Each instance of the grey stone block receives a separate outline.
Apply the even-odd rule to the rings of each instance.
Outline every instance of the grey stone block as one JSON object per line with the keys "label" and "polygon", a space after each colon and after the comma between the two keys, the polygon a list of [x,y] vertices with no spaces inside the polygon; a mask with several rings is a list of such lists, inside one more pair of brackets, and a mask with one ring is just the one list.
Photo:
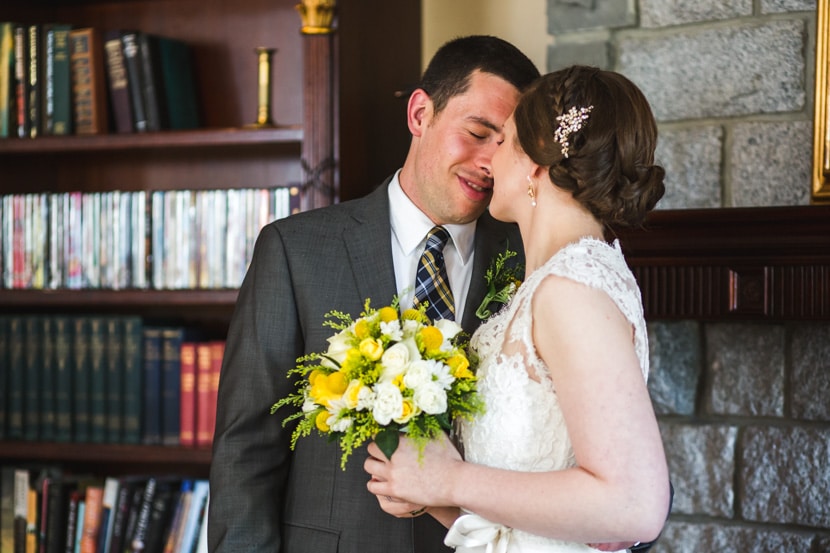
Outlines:
{"label": "grey stone block", "polygon": [[728,19],[752,15],[753,0],[735,0],[727,3],[722,0],[701,0],[692,2],[680,0],[640,0],[639,4],[640,14],[640,26],[644,28],[654,28],[707,21]]}
{"label": "grey stone block", "polygon": [[650,360],[649,390],[656,414],[677,414],[690,415],[694,414],[698,388],[702,370],[702,359],[700,343],[700,325],[694,321],[682,321],[678,322],[655,322],[648,325]]}
{"label": "grey stone block", "polygon": [[548,0],[548,33],[554,35],[590,29],[630,27],[636,24],[636,13],[634,3],[628,0],[595,0],[591,1],[555,0]]}
{"label": "grey stone block", "polygon": [[815,12],[817,8],[817,4],[816,0],[761,0],[760,3],[761,14],[807,11],[811,11]]}
{"label": "grey stone block", "polygon": [[690,30],[669,35],[649,36],[630,36],[620,39],[617,46],[619,53],[617,69],[639,85],[649,100],[659,121],[737,116],[750,114],[791,112],[803,109],[806,99],[805,66],[803,52],[807,46],[807,33],[803,20],[783,20],[764,23]]}
{"label": "grey stone block", "polygon": [[794,328],[791,349],[792,360],[791,401],[792,416],[797,419],[830,422],[830,325],[824,324],[800,325]]}
{"label": "grey stone block", "polygon": [[675,130],[660,129],[655,157],[655,161],[666,169],[665,187],[666,193],[657,205],[657,209],[718,208],[723,207],[722,198],[721,172],[723,144],[723,129],[719,126],[706,126]]}
{"label": "grey stone block", "polygon": [[554,71],[574,64],[594,66],[603,69],[612,69],[612,62],[609,43],[604,40],[599,41],[575,42],[567,42],[559,41],[554,45],[548,47],[548,71]]}
{"label": "grey stone block", "polygon": [[740,439],[740,473],[738,487],[740,514],[746,520],[764,522],[793,523],[817,527],[830,528],[830,442],[830,429],[791,427],[749,427]]}
{"label": "grey stone block", "polygon": [[816,536],[799,532],[789,531],[746,525],[725,525],[713,523],[676,522],[670,521],[666,526],[662,535],[651,553],[690,553],[713,552],[770,553],[824,551],[824,549],[809,549]]}
{"label": "grey stone block", "polygon": [[728,426],[671,424],[664,421],[659,424],[670,473],[670,477],[675,490],[672,512],[684,514],[706,514],[712,516],[732,517],[734,513],[734,493],[733,488],[735,465],[735,447],[737,428]]}
{"label": "grey stone block", "polygon": [[786,121],[782,122],[756,122],[735,124],[729,155],[732,206],[743,207],[785,205],[808,205],[810,201],[812,156],[812,121]]}
{"label": "grey stone block", "polygon": [[730,324],[711,324],[706,326],[706,362],[710,376],[709,411],[714,414],[727,414],[749,416],[783,416],[784,394],[784,328],[778,325]]}

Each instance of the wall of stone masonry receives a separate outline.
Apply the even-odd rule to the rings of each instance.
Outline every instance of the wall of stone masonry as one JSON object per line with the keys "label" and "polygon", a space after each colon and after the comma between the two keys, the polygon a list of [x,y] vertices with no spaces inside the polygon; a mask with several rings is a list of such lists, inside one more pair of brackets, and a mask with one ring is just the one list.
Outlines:
{"label": "wall of stone masonry", "polygon": [[[657,161],[667,169],[667,192],[658,209],[741,207],[810,204],[816,0],[547,0],[548,31],[553,39],[548,54],[548,71],[577,62],[620,71],[634,81],[649,98],[660,128]],[[660,423],[676,493],[673,511],[654,553],[731,552],[830,552],[830,324],[675,321],[649,321],[652,370],[649,386]]]}

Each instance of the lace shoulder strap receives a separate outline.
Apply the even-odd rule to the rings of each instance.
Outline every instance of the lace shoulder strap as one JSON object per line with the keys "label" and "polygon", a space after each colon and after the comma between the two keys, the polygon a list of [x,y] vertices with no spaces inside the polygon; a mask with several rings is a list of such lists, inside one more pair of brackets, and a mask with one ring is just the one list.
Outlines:
{"label": "lace shoulder strap", "polygon": [[640,289],[624,258],[618,240],[611,245],[603,241],[590,238],[584,238],[563,248],[529,276],[519,289],[514,300],[513,310],[514,314],[510,338],[522,343],[536,372],[540,376],[548,372],[536,354],[532,339],[531,299],[540,283],[549,276],[561,276],[606,292],[634,328],[635,347],[645,379],[648,374],[648,347],[646,327],[643,313]]}

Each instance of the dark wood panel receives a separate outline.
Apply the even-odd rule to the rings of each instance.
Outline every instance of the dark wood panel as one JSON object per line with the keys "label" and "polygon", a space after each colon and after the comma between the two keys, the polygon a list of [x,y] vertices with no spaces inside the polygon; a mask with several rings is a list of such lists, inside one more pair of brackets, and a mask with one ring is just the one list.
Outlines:
{"label": "dark wood panel", "polygon": [[830,206],[800,206],[795,207],[737,208],[710,210],[670,210],[654,212],[647,220],[646,228],[641,230],[617,230],[626,257],[641,287],[646,315],[650,320],[683,318],[713,320],[830,320]]}

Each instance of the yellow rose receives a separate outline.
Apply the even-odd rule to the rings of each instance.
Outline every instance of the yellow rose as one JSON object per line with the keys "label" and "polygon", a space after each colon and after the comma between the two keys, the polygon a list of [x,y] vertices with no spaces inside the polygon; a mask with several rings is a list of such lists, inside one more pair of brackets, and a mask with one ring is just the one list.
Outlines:
{"label": "yellow rose", "polygon": [[455,354],[445,362],[451,369],[453,376],[458,379],[469,379],[475,377],[469,368],[470,364],[468,359],[464,355]]}
{"label": "yellow rose", "polygon": [[379,314],[381,322],[390,322],[398,319],[398,315],[397,310],[391,307],[387,306],[379,310]]}
{"label": "yellow rose", "polygon": [[418,413],[415,406],[413,401],[409,398],[404,398],[402,406],[402,412],[400,416],[393,419],[396,422],[400,424],[404,424],[410,420],[414,416]]}
{"label": "yellow rose", "polygon": [[318,430],[322,432],[327,432],[331,429],[327,423],[329,417],[329,413],[326,410],[319,412],[315,419],[315,424]]}
{"label": "yellow rose", "polygon": [[347,389],[344,394],[347,406],[350,409],[354,409],[358,406],[359,395],[364,386],[359,380],[353,380],[349,385]]}
{"label": "yellow rose", "polygon": [[378,340],[371,338],[365,338],[360,342],[359,349],[361,354],[372,361],[376,361],[382,357],[384,349],[382,343]]}
{"label": "yellow rose", "polygon": [[433,326],[427,326],[420,330],[420,334],[425,351],[433,351],[439,349],[443,343],[444,338],[440,330]]}

